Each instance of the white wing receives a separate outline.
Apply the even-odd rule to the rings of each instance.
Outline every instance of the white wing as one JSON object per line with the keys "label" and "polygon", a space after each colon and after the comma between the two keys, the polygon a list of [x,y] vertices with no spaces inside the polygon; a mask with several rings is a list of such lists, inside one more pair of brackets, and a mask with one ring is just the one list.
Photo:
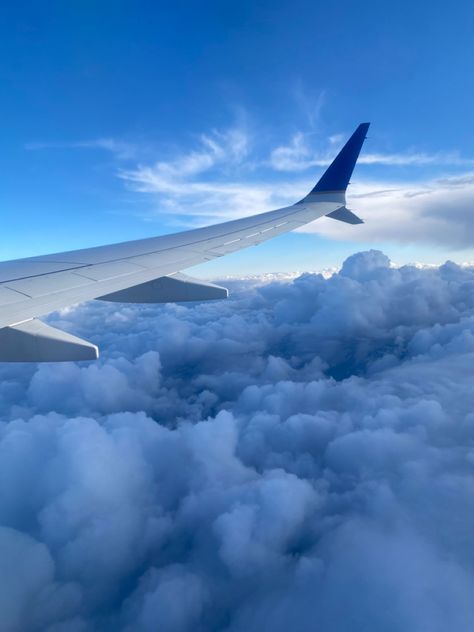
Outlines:
{"label": "white wing", "polygon": [[0,262],[0,361],[51,361],[96,359],[99,352],[94,345],[46,325],[35,318],[55,310],[90,299],[130,302],[162,302],[222,298],[228,295],[224,288],[195,280],[178,273],[192,266],[257,244],[294,229],[325,215],[351,223],[361,223],[359,219],[345,208],[345,192],[369,125],[361,123],[354,133],[309,195],[294,205],[245,218],[175,234],[93,248],[4,262]]}

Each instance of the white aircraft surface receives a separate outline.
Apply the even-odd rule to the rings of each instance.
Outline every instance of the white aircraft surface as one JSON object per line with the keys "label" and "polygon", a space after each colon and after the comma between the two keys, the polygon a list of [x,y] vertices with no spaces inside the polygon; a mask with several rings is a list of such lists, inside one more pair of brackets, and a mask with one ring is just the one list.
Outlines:
{"label": "white aircraft surface", "polygon": [[0,361],[14,362],[67,361],[93,360],[98,358],[98,348],[91,343],[45,324],[37,317],[68,306],[92,299],[129,303],[157,303],[206,300],[225,298],[229,295],[225,288],[188,277],[180,272],[190,267],[265,241],[325,216],[352,224],[363,222],[345,207],[345,193],[369,126],[361,123],[310,193],[294,205],[236,220],[174,234],[36,257],[0,262]]}

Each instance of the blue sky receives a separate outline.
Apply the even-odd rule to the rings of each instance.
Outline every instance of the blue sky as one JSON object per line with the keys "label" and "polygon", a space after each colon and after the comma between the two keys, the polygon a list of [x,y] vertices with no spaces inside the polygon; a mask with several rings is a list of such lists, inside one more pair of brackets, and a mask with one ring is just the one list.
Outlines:
{"label": "blue sky", "polygon": [[345,138],[360,121],[372,121],[370,136],[349,194],[350,207],[366,219],[365,227],[348,227],[330,220],[322,220],[305,233],[292,234],[201,268],[200,274],[316,269],[339,264],[348,254],[362,247],[381,247],[395,262],[474,259],[471,213],[474,190],[474,149],[472,145],[473,44],[474,9],[471,3],[383,2],[90,2],[4,3],[0,11],[2,153],[0,199],[3,222],[1,256],[6,259],[160,234],[260,211],[297,200],[317,178]]}

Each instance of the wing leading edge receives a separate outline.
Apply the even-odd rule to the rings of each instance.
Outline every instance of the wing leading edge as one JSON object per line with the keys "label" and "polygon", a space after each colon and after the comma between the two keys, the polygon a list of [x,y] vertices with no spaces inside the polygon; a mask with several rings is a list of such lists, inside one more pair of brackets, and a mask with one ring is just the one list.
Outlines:
{"label": "wing leading edge", "polygon": [[356,130],[309,194],[294,205],[248,217],[202,228],[169,235],[0,263],[0,361],[57,361],[95,359],[98,350],[90,343],[44,325],[36,317],[86,300],[97,299],[128,302],[170,302],[188,300],[207,300],[227,297],[226,289],[196,280],[179,273],[190,267],[262,242],[295,229],[323,216],[354,224],[363,222],[345,207],[345,193],[369,126],[364,122]]}

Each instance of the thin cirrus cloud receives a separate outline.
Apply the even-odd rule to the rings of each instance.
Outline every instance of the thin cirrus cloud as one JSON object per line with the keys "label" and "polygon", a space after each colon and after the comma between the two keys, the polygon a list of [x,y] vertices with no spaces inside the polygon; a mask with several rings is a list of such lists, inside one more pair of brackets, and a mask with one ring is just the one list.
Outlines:
{"label": "thin cirrus cloud", "polygon": [[[172,160],[120,170],[119,175],[134,191],[156,197],[161,212],[178,214],[192,225],[201,225],[213,220],[230,219],[290,204],[299,198],[314,185],[315,176],[282,179],[282,172],[302,173],[310,167],[327,165],[334,156],[341,144],[341,136],[331,137],[322,157],[311,157],[306,138],[301,134],[294,136],[291,144],[285,147],[281,146],[271,151],[269,160],[260,160],[252,150],[253,144],[244,131],[233,130],[226,133],[203,136],[198,149],[180,155]],[[308,232],[315,232],[336,239],[370,242],[424,243],[462,249],[473,245],[474,229],[470,219],[474,189],[474,177],[470,170],[453,175],[428,178],[416,181],[368,179],[359,173],[348,193],[349,202],[367,222],[356,231],[347,226],[324,219],[303,229]],[[360,165],[433,166],[463,169],[472,165],[473,161],[459,157],[456,153],[413,153],[387,154],[374,152],[361,154]],[[259,179],[254,178],[258,171]]]}
{"label": "thin cirrus cloud", "polygon": [[[153,164],[120,169],[118,175],[131,189],[137,192],[156,196],[160,203],[160,211],[174,213],[179,212],[191,218],[191,222],[203,223],[215,218],[232,218],[255,212],[255,209],[266,210],[276,203],[275,195],[270,184],[250,181],[243,182],[232,175],[236,172],[246,174],[254,169],[255,159],[250,150],[251,140],[245,131],[235,128],[224,132],[216,131],[201,136],[197,148],[179,155],[167,161],[159,161]],[[279,200],[285,197],[284,188],[279,193]],[[291,197],[291,191],[287,191],[287,197]]]}
{"label": "thin cirrus cloud", "polygon": [[232,281],[229,301],[182,305],[113,306],[96,301],[49,316],[51,323],[92,339],[104,349],[99,363],[0,366],[0,607],[3,630],[152,631],[183,632],[194,630],[303,632],[317,625],[321,632],[359,628],[368,632],[418,630],[465,632],[474,628],[473,472],[474,418],[472,411],[472,366],[474,359],[474,270],[450,263],[429,269],[394,268],[382,252],[355,253],[329,280],[313,273],[285,282]]}
{"label": "thin cirrus cloud", "polygon": [[[119,160],[118,176],[130,190],[150,198],[149,211],[141,214],[146,219],[154,219],[158,207],[161,218],[164,214],[172,215],[172,221],[186,226],[199,226],[210,222],[236,218],[292,204],[312,187],[317,176],[309,171],[321,170],[329,164],[346,137],[340,134],[330,136],[316,152],[313,147],[315,134],[295,133],[288,144],[269,149],[261,146],[246,127],[235,126],[224,130],[213,130],[198,137],[191,149],[176,151],[166,160],[133,164],[140,154],[139,146],[109,138],[69,143],[30,143],[27,149],[98,149],[110,152]],[[449,168],[450,174],[413,179],[384,179],[366,176],[361,168],[348,192],[349,204],[368,222],[354,231],[349,227],[324,219],[303,229],[336,239],[370,242],[422,243],[461,249],[472,246],[474,230],[470,219],[474,189],[473,160],[461,157],[457,152],[437,152],[432,154],[416,151],[392,153],[365,150],[358,161],[366,171],[377,165],[389,167],[422,167],[437,171]]]}
{"label": "thin cirrus cloud", "polygon": [[[315,152],[310,145],[308,136],[301,132],[294,134],[289,144],[278,146],[270,152],[270,164],[276,171],[302,171],[314,166],[327,166],[334,157],[334,151],[343,142],[345,137],[339,134],[328,138],[331,151]],[[440,165],[461,166],[474,166],[474,160],[462,158],[457,152],[439,152],[431,154],[413,151],[401,153],[388,153],[363,151],[357,163],[369,165],[414,166]]]}
{"label": "thin cirrus cloud", "polygon": [[24,148],[29,151],[35,151],[52,149],[53,150],[84,149],[101,150],[109,152],[121,160],[126,160],[134,158],[138,152],[138,148],[136,144],[108,137],[104,137],[91,140],[63,142],[30,142],[25,144]]}

